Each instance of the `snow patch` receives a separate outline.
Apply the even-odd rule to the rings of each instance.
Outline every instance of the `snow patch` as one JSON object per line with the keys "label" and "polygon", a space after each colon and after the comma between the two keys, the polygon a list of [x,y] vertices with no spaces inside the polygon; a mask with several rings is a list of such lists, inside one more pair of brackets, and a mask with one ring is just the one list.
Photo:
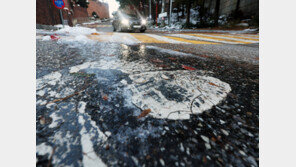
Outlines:
{"label": "snow patch", "polygon": [[78,27],[80,26],[75,27],[65,26],[66,27],[56,31],[57,34],[67,34],[75,36],[82,35],[90,35],[92,33],[98,32],[95,29],[83,27]]}
{"label": "snow patch", "polygon": [[49,35],[44,36],[42,37],[42,41],[47,41],[51,39]]}
{"label": "snow patch", "polygon": [[53,128],[57,127],[58,123],[59,122],[57,121],[62,119],[62,117],[60,117],[55,113],[53,113],[49,116],[52,118],[52,122],[49,126],[49,128]]}
{"label": "snow patch", "polygon": [[54,72],[49,74],[48,74],[42,77],[43,78],[38,78],[36,82],[36,88],[37,90],[42,89],[45,85],[49,84],[50,85],[54,85],[52,86],[56,85],[56,84],[61,78],[62,74],[59,72]]}
{"label": "snow patch", "polygon": [[193,56],[195,55],[185,53],[183,52],[175,51],[170,49],[166,49],[155,46],[146,46],[146,48],[153,49],[154,49],[161,52],[166,53],[177,56]]}
{"label": "snow patch", "polygon": [[44,143],[40,144],[36,146],[36,151],[38,155],[46,155],[46,153],[49,157],[51,155],[52,151],[53,150],[51,146],[49,146]]}
{"label": "snow patch", "polygon": [[[97,166],[104,167],[106,166],[99,156],[96,154],[93,148],[94,148],[92,140],[92,137],[96,134],[94,133],[98,133],[99,137],[103,142],[107,140],[107,139],[104,133],[99,130],[101,129],[99,129],[94,121],[92,121],[89,115],[85,113],[85,107],[86,103],[84,102],[79,102],[79,112],[80,114],[78,118],[78,122],[81,124],[82,128],[79,133],[80,133],[81,137],[81,143],[83,154],[83,166]],[[90,123],[92,127],[91,128],[91,129],[87,131],[85,125],[86,123]],[[87,120],[84,119],[87,118]]]}

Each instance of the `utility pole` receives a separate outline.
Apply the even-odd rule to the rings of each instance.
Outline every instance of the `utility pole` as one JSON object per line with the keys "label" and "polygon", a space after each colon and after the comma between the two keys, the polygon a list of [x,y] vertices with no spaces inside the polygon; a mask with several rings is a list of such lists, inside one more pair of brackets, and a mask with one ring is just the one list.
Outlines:
{"label": "utility pole", "polygon": [[64,22],[63,15],[61,9],[59,9],[60,16],[63,27],[64,29],[65,25],[64,27]]}
{"label": "utility pole", "polygon": [[172,14],[172,4],[173,0],[170,0],[170,8],[169,21],[169,26],[171,26]]}

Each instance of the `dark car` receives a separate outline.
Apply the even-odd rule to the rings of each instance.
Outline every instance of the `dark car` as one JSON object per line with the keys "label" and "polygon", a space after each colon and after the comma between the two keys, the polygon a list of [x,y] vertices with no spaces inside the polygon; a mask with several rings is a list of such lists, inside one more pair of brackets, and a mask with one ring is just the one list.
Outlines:
{"label": "dark car", "polygon": [[114,15],[114,18],[112,23],[113,27],[113,31],[120,31],[118,32],[126,31],[130,31],[134,32],[137,30],[139,30],[141,32],[145,32],[145,31],[147,28],[147,20],[138,15],[134,14],[127,14],[120,12],[116,12],[112,15]]}

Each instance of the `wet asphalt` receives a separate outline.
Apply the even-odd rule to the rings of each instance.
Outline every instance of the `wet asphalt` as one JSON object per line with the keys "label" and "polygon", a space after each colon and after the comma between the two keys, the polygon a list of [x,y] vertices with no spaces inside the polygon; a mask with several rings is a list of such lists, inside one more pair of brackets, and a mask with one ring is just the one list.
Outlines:
{"label": "wet asphalt", "polygon": [[[57,81],[57,84],[42,85],[42,93],[37,94],[36,99],[37,103],[36,108],[36,146],[45,143],[53,149],[45,154],[37,153],[37,166],[85,166],[83,158],[88,155],[82,142],[85,134],[92,134],[91,141],[94,153],[108,166],[230,166],[258,166],[259,162],[259,73],[256,46],[225,46],[227,50],[247,50],[245,55],[242,51],[239,56],[234,57],[236,51],[228,51],[235,53],[228,54],[219,50],[223,45],[207,50],[207,46],[198,46],[192,52],[193,45],[177,46],[173,44],[165,44],[156,46],[168,49],[180,47],[178,50],[195,56],[183,56],[162,52],[156,48],[150,48],[145,45],[126,45],[110,43],[96,43],[92,45],[82,44],[78,45],[64,44],[57,41],[43,41],[38,39],[36,43],[37,69],[37,79],[44,79],[48,75],[57,71],[61,74],[62,81]],[[148,116],[139,119],[142,109],[135,105],[130,105],[130,99],[124,95],[127,88],[120,81],[125,80],[131,83],[129,74],[117,69],[106,68],[88,69],[75,73],[70,73],[68,68],[88,62],[96,62],[102,60],[120,62],[136,62],[140,65],[148,65],[154,67],[154,71],[171,71],[186,70],[183,65],[207,72],[206,75],[217,78],[229,84],[232,90],[222,102],[201,114],[192,114],[188,120],[180,120],[158,119]],[[170,90],[162,90],[164,95],[169,94],[165,97],[178,99],[181,94],[170,94]],[[55,126],[52,126],[54,112],[58,118]],[[110,31],[110,29],[104,27],[104,31]],[[52,91],[60,95],[52,95]],[[84,105],[84,112],[80,111]],[[94,128],[93,123],[99,128]],[[84,123],[80,124],[83,118]],[[248,56],[252,54],[256,56]]]}

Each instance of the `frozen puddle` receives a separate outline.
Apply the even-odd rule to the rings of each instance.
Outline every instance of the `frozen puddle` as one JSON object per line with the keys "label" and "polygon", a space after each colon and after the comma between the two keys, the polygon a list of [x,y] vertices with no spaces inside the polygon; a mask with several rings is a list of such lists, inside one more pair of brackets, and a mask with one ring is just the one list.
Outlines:
{"label": "frozen puddle", "polygon": [[189,119],[191,114],[197,114],[209,109],[223,100],[231,90],[230,85],[215,78],[206,76],[201,76],[197,75],[197,72],[185,71],[161,71],[157,72],[148,72],[129,76],[133,80],[132,84],[128,85],[133,94],[132,99],[133,103],[142,109],[151,109],[149,115],[155,118],[164,118],[176,120],[179,119]]}
{"label": "frozen puddle", "polygon": [[[100,70],[105,69],[116,69],[128,74],[129,78],[121,80],[121,82],[126,88],[130,92],[125,95],[127,99],[131,99],[132,103],[143,110],[151,109],[150,116],[161,119],[171,119],[175,120],[182,119],[189,119],[191,114],[197,114],[210,109],[222,101],[231,90],[230,85],[216,78],[202,75],[204,71],[186,71],[182,70],[174,71],[155,71],[155,69],[147,64],[143,64],[140,62],[132,62],[108,61],[103,60],[96,62],[87,62],[81,65],[72,67],[70,68],[70,72],[77,72],[84,69],[88,73],[92,73],[96,69]],[[154,72],[144,72],[152,70]],[[98,78],[98,80],[102,78]]]}

